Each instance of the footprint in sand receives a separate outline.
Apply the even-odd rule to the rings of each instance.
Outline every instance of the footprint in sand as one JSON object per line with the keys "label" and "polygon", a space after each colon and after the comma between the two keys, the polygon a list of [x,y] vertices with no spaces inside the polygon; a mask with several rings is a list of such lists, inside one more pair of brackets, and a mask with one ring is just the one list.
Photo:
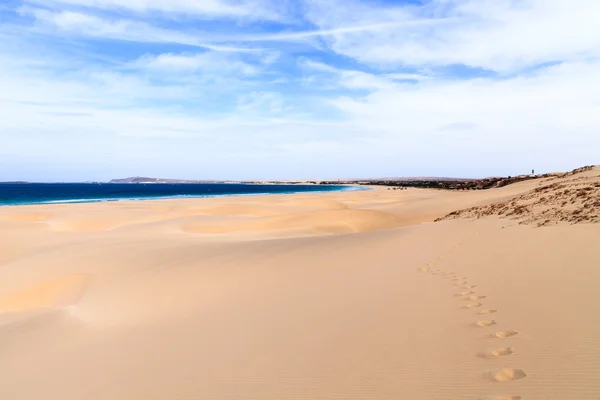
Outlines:
{"label": "footprint in sand", "polygon": [[476,328],[477,327],[479,327],[483,328],[492,326],[497,324],[498,323],[494,320],[481,320],[475,323]]}
{"label": "footprint in sand", "polygon": [[494,350],[482,352],[477,353],[477,357],[482,358],[489,359],[493,359],[508,356],[513,354],[513,351],[511,347],[506,347],[504,348],[499,348]]}
{"label": "footprint in sand", "polygon": [[473,300],[475,301],[484,299],[488,296],[484,296],[472,295],[465,299],[468,300]]}
{"label": "footprint in sand", "polygon": [[496,338],[500,339],[504,339],[515,336],[519,334],[517,331],[513,330],[507,330],[505,331],[501,331],[493,333],[487,336],[487,337],[496,339]]}
{"label": "footprint in sand", "polygon": [[453,296],[458,297],[460,297],[472,295],[475,293],[472,291],[464,291],[459,293],[458,293]]}
{"label": "footprint in sand", "polygon": [[467,285],[469,284],[461,286],[462,289],[472,289],[478,287],[475,285]]}
{"label": "footprint in sand", "polygon": [[480,311],[476,314],[483,315],[492,314],[497,312],[497,310],[493,309],[484,309]]}
{"label": "footprint in sand", "polygon": [[497,371],[487,374],[487,378],[495,382],[507,382],[522,379],[527,376],[523,370],[510,368],[504,368]]}
{"label": "footprint in sand", "polygon": [[483,306],[483,304],[481,303],[471,303],[473,304],[468,304],[462,307],[464,309],[472,309],[477,308]]}

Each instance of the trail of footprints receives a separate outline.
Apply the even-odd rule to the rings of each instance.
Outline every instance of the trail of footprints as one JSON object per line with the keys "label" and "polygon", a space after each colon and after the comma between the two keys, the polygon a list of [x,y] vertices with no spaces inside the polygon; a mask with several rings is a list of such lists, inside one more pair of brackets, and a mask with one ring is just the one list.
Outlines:
{"label": "trail of footprints", "polygon": [[[470,284],[467,278],[450,271],[444,271],[435,267],[438,263],[453,253],[461,244],[457,244],[450,251],[424,266],[419,268],[420,271],[435,276],[440,276],[451,281],[460,291],[454,295],[457,299],[466,303],[461,308],[465,310],[475,311],[475,314],[479,319],[471,325],[476,328],[492,328],[497,324],[496,320],[489,318],[499,310],[484,307],[482,300],[486,299],[486,296],[477,294],[474,289],[478,286]],[[527,375],[523,370],[512,368],[502,368],[483,375],[485,379],[498,383],[509,382],[525,378]],[[510,347],[502,347],[500,344],[497,348],[479,352],[474,356],[485,359],[498,359],[512,355],[514,350]],[[497,340],[501,341],[518,335],[520,333],[515,330],[505,330],[484,334],[483,338]],[[477,400],[521,400],[522,396],[506,395],[494,396],[483,397]]]}

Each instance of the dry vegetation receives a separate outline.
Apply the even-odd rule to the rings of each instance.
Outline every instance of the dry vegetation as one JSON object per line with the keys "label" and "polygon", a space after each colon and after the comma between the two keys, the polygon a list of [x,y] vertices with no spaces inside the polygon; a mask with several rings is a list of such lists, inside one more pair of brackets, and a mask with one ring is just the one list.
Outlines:
{"label": "dry vegetation", "polygon": [[438,220],[443,220],[463,218],[481,218],[492,215],[510,219],[517,220],[522,224],[542,226],[564,223],[576,224],[583,223],[600,223],[600,168],[589,166],[543,180],[540,187],[512,199],[483,206],[479,206],[453,212]]}

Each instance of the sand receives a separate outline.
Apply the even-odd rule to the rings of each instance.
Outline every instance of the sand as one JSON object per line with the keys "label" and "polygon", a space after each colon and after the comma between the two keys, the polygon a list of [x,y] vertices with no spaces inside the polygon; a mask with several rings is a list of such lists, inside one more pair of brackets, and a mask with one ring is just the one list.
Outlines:
{"label": "sand", "polygon": [[376,190],[357,192],[11,207],[0,207],[0,399],[222,400],[351,399],[591,399],[600,399],[600,246],[600,227],[596,219],[600,168],[565,176],[534,180],[486,191],[458,192],[413,189],[402,191]]}

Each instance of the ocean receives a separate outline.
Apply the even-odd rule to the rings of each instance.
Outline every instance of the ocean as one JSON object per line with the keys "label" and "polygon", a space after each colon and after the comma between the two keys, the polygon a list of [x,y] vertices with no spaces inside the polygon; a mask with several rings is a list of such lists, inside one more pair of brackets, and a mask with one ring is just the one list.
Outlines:
{"label": "ocean", "polygon": [[231,184],[142,184],[84,183],[0,183],[0,205],[15,205],[61,203],[103,202],[108,201],[180,198],[228,196],[237,195],[282,194],[312,192],[326,192],[352,190],[357,189],[349,186],[316,185],[291,185]]}

